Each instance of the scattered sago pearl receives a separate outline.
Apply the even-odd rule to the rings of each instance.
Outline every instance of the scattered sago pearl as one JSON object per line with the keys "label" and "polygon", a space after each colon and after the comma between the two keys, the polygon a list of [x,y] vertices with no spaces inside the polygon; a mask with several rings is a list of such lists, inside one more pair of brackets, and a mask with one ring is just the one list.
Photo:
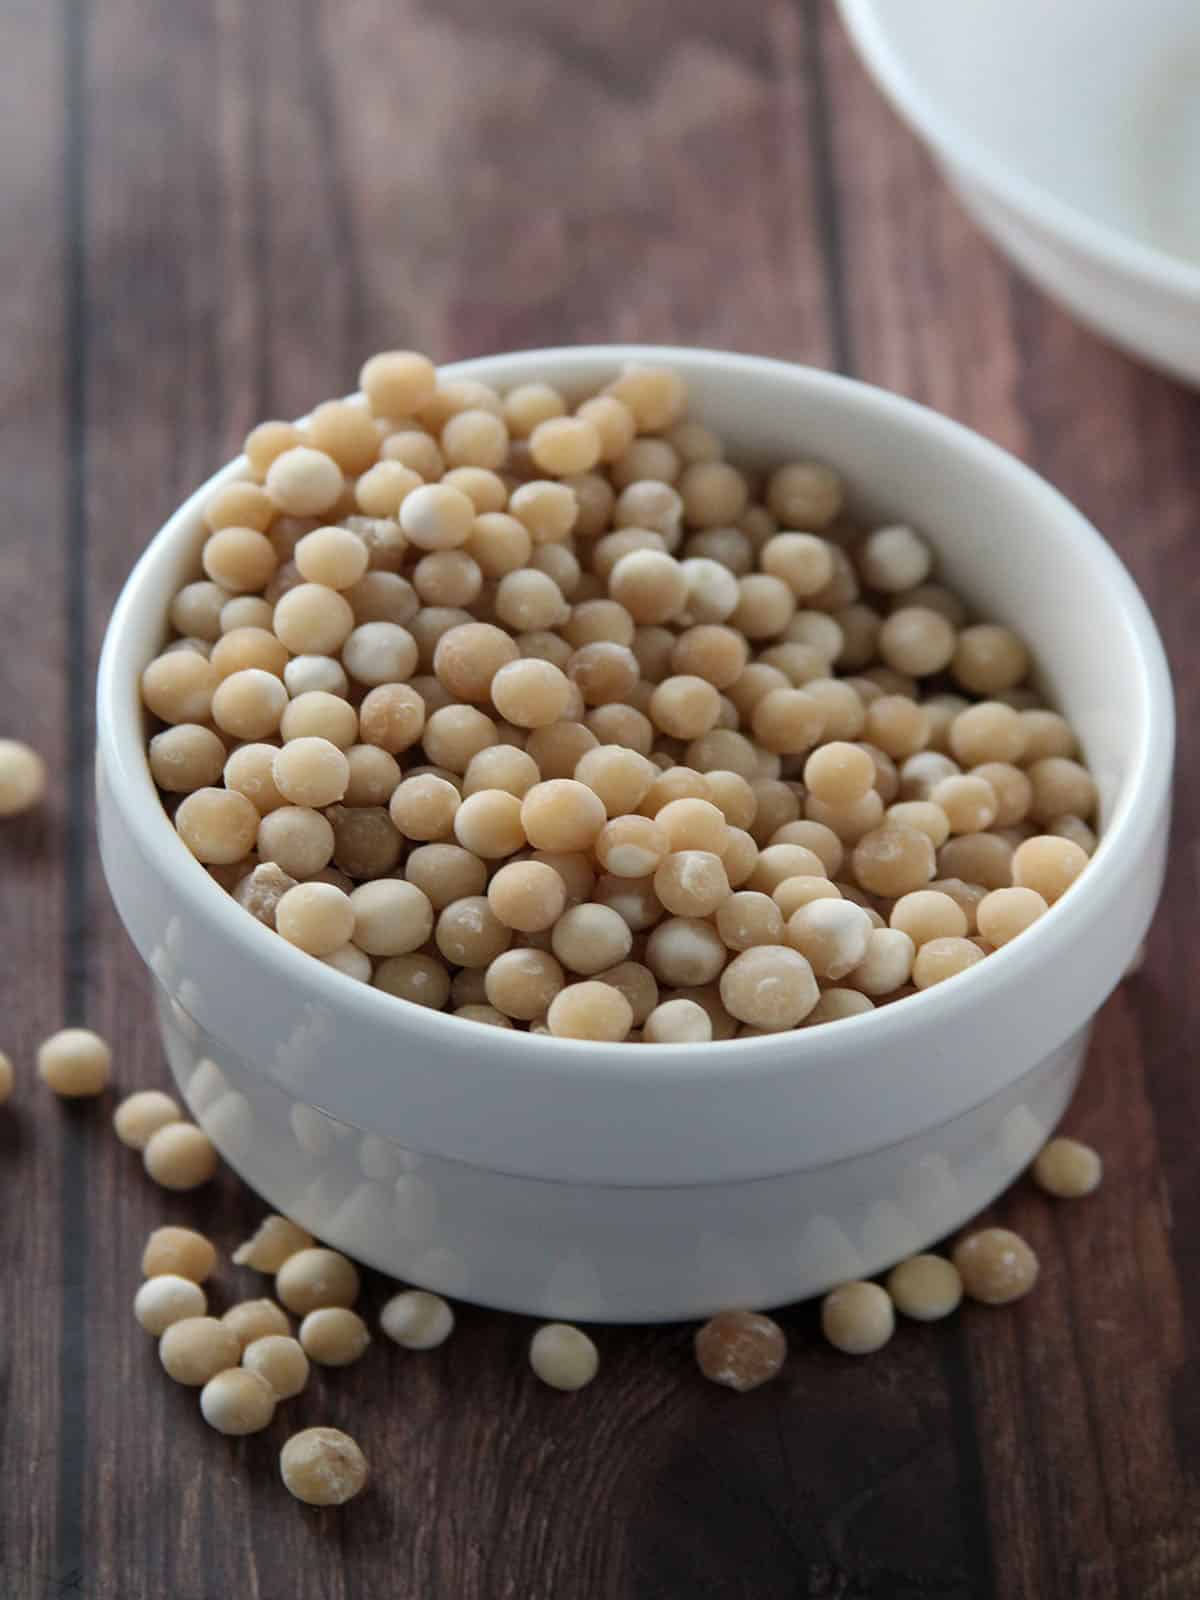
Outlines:
{"label": "scattered sago pearl", "polygon": [[240,1437],[261,1431],[268,1426],[273,1418],[276,1404],[276,1393],[269,1382],[255,1372],[235,1367],[217,1373],[204,1384],[200,1399],[200,1408],[205,1421],[217,1431],[228,1436]]}
{"label": "scattered sago pearl", "polygon": [[182,1277],[198,1283],[204,1282],[217,1267],[217,1251],[211,1241],[197,1231],[177,1226],[163,1226],[151,1232],[144,1249],[141,1264],[143,1275],[149,1278],[166,1274]]}
{"label": "scattered sago pearl", "polygon": [[610,1042],[618,1042],[626,1037],[633,1024],[631,1008],[627,999],[616,989],[599,981],[586,981],[565,987],[556,995],[547,1012],[547,1022],[551,1033],[558,1037]]}
{"label": "scattered sago pearl", "polygon": [[539,1328],[532,1337],[529,1349],[530,1364],[536,1376],[549,1386],[562,1391],[574,1391],[585,1387],[596,1375],[599,1363],[598,1351],[593,1341],[577,1327],[562,1323],[550,1323]]}
{"label": "scattered sago pearl", "polygon": [[172,1379],[187,1386],[201,1387],[219,1372],[236,1367],[241,1352],[235,1335],[216,1318],[204,1315],[196,1315],[170,1324],[160,1337],[159,1356],[163,1368]]}
{"label": "scattered sago pearl", "polygon": [[709,1380],[740,1393],[748,1392],[777,1376],[786,1360],[787,1342],[781,1326],[765,1315],[745,1310],[730,1310],[719,1313],[698,1329],[694,1337],[694,1351],[700,1371]]}
{"label": "scattered sago pearl", "polygon": [[340,1307],[323,1307],[310,1312],[304,1317],[299,1330],[299,1342],[309,1359],[321,1365],[338,1367],[349,1365],[362,1356],[369,1345],[371,1336],[363,1319],[351,1309]]}
{"label": "scattered sago pearl", "polygon": [[338,1252],[322,1247],[308,1247],[291,1254],[276,1272],[275,1285],[278,1300],[289,1310],[302,1317],[311,1311],[331,1306],[350,1307],[357,1298],[359,1290],[359,1275],[352,1262]]}
{"label": "scattered sago pearl", "polygon": [[79,1098],[99,1095],[107,1087],[111,1073],[111,1049],[97,1033],[81,1028],[67,1028],[50,1036],[39,1046],[37,1054],[37,1071],[43,1082],[56,1094],[64,1098]]}
{"label": "scattered sago pearl", "polygon": [[445,1342],[454,1328],[454,1315],[450,1306],[441,1296],[424,1291],[411,1290],[400,1292],[387,1301],[380,1312],[380,1326],[386,1336],[404,1348],[418,1350],[435,1348]]}
{"label": "scattered sago pearl", "polygon": [[270,1214],[264,1220],[254,1234],[234,1252],[232,1259],[235,1264],[248,1266],[261,1272],[276,1273],[291,1256],[313,1244],[312,1236],[297,1224],[280,1215]]}
{"label": "scattered sago pearl", "polygon": [[151,1136],[143,1152],[143,1161],[147,1174],[162,1187],[175,1191],[184,1191],[198,1187],[212,1178],[217,1168],[217,1152],[207,1134],[191,1123],[179,1122],[163,1126]]}
{"label": "scattered sago pearl", "polygon": [[237,1336],[240,1349],[244,1352],[248,1345],[260,1338],[276,1335],[289,1335],[291,1330],[289,1319],[281,1308],[268,1298],[240,1302],[229,1308],[219,1320]]}
{"label": "scattered sago pearl", "polygon": [[645,1019],[643,1025],[643,1041],[650,1044],[698,1043],[709,1042],[712,1038],[712,1026],[708,1013],[692,1000],[674,999],[663,1003],[654,1008]]}
{"label": "scattered sago pearl", "polygon": [[299,446],[285,451],[274,459],[267,470],[265,487],[272,500],[282,511],[299,516],[318,515],[327,511],[338,501],[344,486],[343,473],[335,461],[322,451],[305,446]]}
{"label": "scattered sago pearl", "polygon": [[280,1472],[285,1486],[292,1495],[304,1503],[316,1506],[343,1505],[363,1490],[368,1478],[368,1464],[360,1448],[352,1438],[339,1430],[329,1427],[312,1427],[292,1436],[284,1445],[280,1454]]}
{"label": "scattered sago pearl", "polygon": [[28,745],[16,740],[0,739],[0,818],[16,816],[33,808],[42,798],[46,785],[46,768],[42,757]]}
{"label": "scattered sago pearl", "polygon": [[895,1308],[912,1319],[925,1322],[938,1320],[952,1313],[962,1301],[963,1287],[958,1271],[951,1261],[933,1254],[919,1254],[900,1263],[887,1275],[886,1286]]}
{"label": "scattered sago pearl", "polygon": [[755,946],[734,957],[721,975],[720,998],[730,1015],[755,1027],[777,1030],[794,1027],[813,1009],[819,997],[819,990],[809,962],[795,950],[781,945]]}
{"label": "scattered sago pearl", "polygon": [[298,1341],[290,1336],[275,1334],[256,1339],[246,1346],[242,1353],[242,1367],[266,1380],[278,1400],[291,1398],[302,1392],[307,1383],[310,1369],[308,1359]]}
{"label": "scattered sago pearl", "polygon": [[822,1301],[821,1312],[822,1331],[829,1342],[842,1352],[854,1355],[873,1353],[884,1346],[894,1333],[895,1321],[892,1302],[886,1290],[874,1283],[859,1281],[842,1285],[830,1292]]}
{"label": "scattered sago pearl", "polygon": [[1066,1137],[1058,1137],[1049,1141],[1038,1154],[1032,1166],[1033,1179],[1045,1192],[1060,1198],[1078,1198],[1092,1193],[1100,1184],[1103,1171],[1101,1156],[1090,1146]]}
{"label": "scattered sago pearl", "polygon": [[1013,852],[1011,866],[1013,884],[1018,886],[1033,889],[1049,904],[1055,903],[1067,890],[1087,865],[1088,857],[1085,851],[1071,840],[1050,835],[1041,835],[1025,841]]}
{"label": "scattered sago pearl", "polygon": [[1046,900],[1033,889],[1025,887],[1010,887],[991,891],[980,902],[976,911],[978,931],[993,946],[1000,947],[1019,935],[1041,917],[1049,909]]}
{"label": "scattered sago pearl", "polygon": [[157,1337],[162,1335],[168,1327],[185,1319],[203,1317],[207,1309],[207,1300],[204,1290],[192,1280],[171,1274],[165,1274],[147,1280],[140,1287],[134,1299],[134,1315],[140,1326],[147,1332]]}
{"label": "scattered sago pearl", "polygon": [[956,1245],[952,1258],[967,1296],[991,1305],[1006,1304],[1027,1294],[1036,1282],[1039,1268],[1036,1254],[1020,1236],[1004,1228],[991,1227],[969,1234]]}
{"label": "scattered sago pearl", "polygon": [[114,1113],[113,1125],[117,1138],[126,1146],[141,1151],[159,1128],[183,1119],[179,1104],[170,1096],[158,1090],[137,1091],[123,1099]]}

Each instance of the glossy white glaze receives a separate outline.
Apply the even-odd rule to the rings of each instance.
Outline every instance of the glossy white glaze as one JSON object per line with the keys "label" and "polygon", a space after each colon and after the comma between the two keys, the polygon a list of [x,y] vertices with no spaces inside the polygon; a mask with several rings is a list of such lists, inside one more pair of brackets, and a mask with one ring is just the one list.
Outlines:
{"label": "glossy white glaze", "polygon": [[[407,1280],[540,1314],[635,1319],[693,1315],[739,1298],[765,1305],[816,1292],[853,1270],[872,1270],[952,1229],[1015,1176],[1062,1111],[1078,1074],[1088,1025],[1142,938],[1162,884],[1173,734],[1170,684],[1157,634],[1132,581],[1103,540],[1055,491],[995,446],[918,406],[844,379],[755,358],[685,350],[604,347],[489,358],[450,369],[505,386],[539,375],[578,391],[604,381],[624,358],[667,360],[690,380],[696,413],[727,435],[734,450],[828,459],[848,475],[863,513],[913,521],[936,545],[942,572],[990,616],[1018,621],[1037,653],[1045,685],[1078,727],[1101,790],[1106,833],[1089,872],[1037,927],[954,982],[860,1018],[800,1033],[707,1046],[610,1047],[479,1028],[385,996],[305,957],[243,913],[188,854],[163,814],[145,762],[137,676],[162,641],[167,600],[197,566],[204,488],[162,530],[131,577],[113,616],[100,671],[98,788],[103,862],[119,912],[160,987],[169,1060],[193,1108],[242,1175],[319,1234]],[[904,1198],[927,1170],[940,1178],[916,1205]],[[397,1222],[395,1182],[419,1176],[426,1189],[408,1183]]]}
{"label": "glossy white glaze", "polygon": [[842,17],[867,67],[901,116],[926,141],[971,214],[1024,271],[1090,326],[1146,360],[1194,383],[1200,382],[1200,12],[1191,0],[1054,0],[978,0],[967,6],[952,0],[838,0]]}

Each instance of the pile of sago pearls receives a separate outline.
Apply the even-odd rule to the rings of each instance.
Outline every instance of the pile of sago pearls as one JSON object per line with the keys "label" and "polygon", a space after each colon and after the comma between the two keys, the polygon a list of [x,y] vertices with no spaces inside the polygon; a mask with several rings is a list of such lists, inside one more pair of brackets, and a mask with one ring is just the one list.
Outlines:
{"label": "pile of sago pearls", "polygon": [[1042,917],[1088,864],[1097,796],[1069,725],[1029,688],[1030,654],[1010,628],[976,620],[934,576],[931,547],[904,525],[862,530],[844,512],[841,480],[823,464],[789,460],[762,474],[738,470],[711,429],[687,416],[684,383],[668,369],[628,368],[588,399],[533,382],[502,395],[475,381],[441,381],[426,357],[391,351],[364,364],[360,398],[322,403],[303,424],[264,422],[246,438],[246,477],[212,493],[199,572],[169,608],[174,639],[143,673],[151,768],[183,842],[251,915],[308,954],[390,994],[482,1023],[588,1040],[695,1043],[823,1023],[858,1014],[961,973]]}

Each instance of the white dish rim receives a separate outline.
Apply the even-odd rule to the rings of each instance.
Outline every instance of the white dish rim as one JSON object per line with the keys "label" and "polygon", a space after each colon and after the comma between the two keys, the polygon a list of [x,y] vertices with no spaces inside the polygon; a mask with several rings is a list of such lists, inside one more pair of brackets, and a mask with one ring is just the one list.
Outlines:
{"label": "white dish rim", "polygon": [[1200,266],[1105,224],[1035,182],[1007,163],[937,106],[921,86],[894,42],[887,22],[881,19],[879,0],[836,0],[841,18],[873,80],[899,114],[958,173],[1016,213],[1024,215],[1100,263],[1118,269],[1152,289],[1169,291],[1193,298],[1200,307]]}

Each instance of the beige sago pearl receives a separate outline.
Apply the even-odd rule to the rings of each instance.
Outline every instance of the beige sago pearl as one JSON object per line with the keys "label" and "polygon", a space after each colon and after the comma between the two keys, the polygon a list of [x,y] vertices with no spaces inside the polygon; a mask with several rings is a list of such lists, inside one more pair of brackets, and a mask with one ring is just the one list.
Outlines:
{"label": "beige sago pearl", "polygon": [[934,939],[949,938],[965,938],[969,931],[968,917],[956,901],[945,893],[930,888],[911,892],[900,897],[893,906],[889,918],[889,925],[906,933],[918,948]]}
{"label": "beige sago pearl", "polygon": [[620,816],[607,823],[596,838],[595,845],[596,858],[606,872],[620,878],[641,879],[651,877],[670,849],[670,842],[666,832],[655,819],[639,816]]}
{"label": "beige sago pearl", "polygon": [[[41,800],[46,788],[46,766],[40,755],[29,746],[20,741],[0,738],[0,818],[14,817],[30,810]],[[196,675],[192,669],[184,667],[185,676],[191,672],[198,680],[209,681],[203,673]]]}
{"label": "beige sago pearl", "polygon": [[213,1316],[197,1315],[170,1324],[160,1337],[159,1356],[163,1368],[172,1379],[187,1386],[201,1387],[219,1372],[236,1367],[241,1353],[235,1334]]}
{"label": "beige sago pearl", "polygon": [[845,899],[817,899],[797,910],[788,918],[785,941],[805,958],[818,978],[830,981],[839,980],[861,963],[866,955],[871,923],[865,910]]}
{"label": "beige sago pearl", "polygon": [[462,793],[464,797],[489,789],[502,790],[521,799],[541,777],[537,764],[528,753],[511,745],[496,745],[483,750],[472,758],[463,777]]}
{"label": "beige sago pearl", "polygon": [[743,891],[729,895],[718,907],[715,919],[717,931],[725,945],[732,951],[738,952],[760,945],[781,944],[783,940],[784,916],[778,904],[769,895],[756,891]]}
{"label": "beige sago pearl", "polygon": [[1006,887],[1012,883],[1013,846],[1009,840],[992,831],[965,835],[950,839],[938,852],[938,869],[941,876],[958,878],[986,889]]}
{"label": "beige sago pearl", "polygon": [[536,849],[565,852],[584,850],[592,846],[607,820],[603,802],[589,787],[572,779],[554,779],[536,785],[527,792],[521,803],[520,820],[529,844]]}
{"label": "beige sago pearl", "polygon": [[345,753],[329,740],[321,737],[309,736],[294,739],[277,752],[272,762],[272,777],[279,794],[292,804],[313,809],[331,805],[341,800],[345,794],[349,778],[349,766]]}
{"label": "beige sago pearl", "polygon": [[81,1028],[68,1028],[51,1035],[39,1046],[37,1054],[37,1071],[43,1082],[56,1094],[64,1098],[80,1098],[98,1095],[107,1087],[111,1073],[111,1049],[97,1033]]}
{"label": "beige sago pearl", "polygon": [[836,807],[846,807],[858,800],[874,786],[876,773],[870,754],[860,746],[843,741],[831,741],[808,756],[804,766],[804,783],[809,791],[826,804]]}
{"label": "beige sago pearl", "polygon": [[487,868],[482,861],[458,845],[434,843],[418,847],[409,856],[404,869],[406,879],[417,886],[427,897],[435,911],[440,911],[456,900],[483,892],[487,883]]}
{"label": "beige sago pearl", "polygon": [[585,1387],[596,1375],[599,1363],[598,1351],[593,1341],[577,1327],[562,1323],[550,1323],[539,1328],[534,1334],[529,1347],[530,1364],[536,1376],[549,1386],[562,1391],[574,1391]]}
{"label": "beige sago pearl", "polygon": [[888,1275],[886,1286],[895,1308],[912,1319],[925,1322],[938,1320],[952,1313],[962,1301],[963,1287],[958,1271],[951,1261],[933,1254],[919,1254],[899,1263]]}
{"label": "beige sago pearl", "polygon": [[1060,1198],[1079,1198],[1092,1193],[1100,1184],[1103,1173],[1102,1161],[1098,1153],[1088,1145],[1067,1137],[1058,1137],[1049,1141],[1038,1154],[1032,1166],[1033,1179],[1045,1192]]}
{"label": "beige sago pearl", "polygon": [[366,398],[372,416],[393,419],[413,416],[433,399],[437,384],[436,369],[427,357],[417,352],[398,350],[376,354],[365,362],[359,373],[359,386]]}
{"label": "beige sago pearl", "polygon": [[304,1503],[316,1506],[342,1505],[353,1498],[366,1487],[369,1471],[367,1461],[360,1448],[352,1438],[339,1430],[328,1427],[312,1427],[291,1437],[282,1448],[280,1455],[280,1472],[285,1486],[293,1496]]}
{"label": "beige sago pearl", "polygon": [[946,815],[952,834],[968,834],[986,831],[995,822],[998,809],[995,792],[984,779],[965,775],[945,778],[934,787],[930,795],[931,802],[940,807]]}
{"label": "beige sago pearl", "polygon": [[805,1028],[862,1014],[874,1010],[874,1004],[867,996],[855,990],[839,987],[823,989],[820,999],[803,1023]]}
{"label": "beige sago pearl", "polygon": [[[228,484],[215,491],[206,503],[204,513],[205,521],[210,530],[217,531],[226,526],[245,526],[264,532],[275,518],[275,507],[266,491],[257,484],[240,481]],[[185,628],[181,632],[191,631]]]}
{"label": "beige sago pearl", "polygon": [[790,462],[780,466],[771,473],[767,489],[767,505],[785,528],[819,531],[834,520],[842,506],[843,493],[840,479],[832,469],[820,463],[806,462]]}
{"label": "beige sago pearl", "polygon": [[201,1412],[206,1422],[218,1432],[228,1436],[239,1437],[262,1431],[273,1419],[277,1395],[267,1379],[252,1371],[234,1367],[217,1373],[204,1384],[200,1399]]}
{"label": "beige sago pearl", "polygon": [[303,883],[287,891],[276,905],[275,924],[277,932],[288,942],[314,956],[327,956],[351,941],[356,925],[355,909],[348,895],[332,885],[324,883]]}
{"label": "beige sago pearl", "polygon": [[422,746],[428,761],[454,774],[464,774],[472,758],[482,750],[498,743],[498,731],[492,719],[472,706],[451,704],[440,707],[428,717],[422,738]]}
{"label": "beige sago pearl", "polygon": [[342,942],[352,942],[370,956],[388,956],[407,954],[420,948],[432,934],[434,918],[433,908],[427,896],[414,883],[391,879],[380,880],[359,885],[348,898],[351,915],[351,931]]}
{"label": "beige sago pearl", "polygon": [[513,491],[508,504],[508,511],[527,531],[535,545],[565,540],[575,527],[580,514],[580,501],[568,486],[544,480],[535,480],[521,485]]}
{"label": "beige sago pearl", "polygon": [[830,1292],[822,1301],[821,1312],[822,1331],[829,1342],[842,1352],[854,1355],[873,1353],[883,1347],[894,1333],[895,1321],[892,1302],[886,1290],[874,1283],[860,1281],[844,1284]]}
{"label": "beige sago pearl", "polygon": [[878,632],[877,645],[879,655],[887,666],[915,677],[925,677],[942,671],[952,659],[956,643],[955,628],[939,613],[926,607],[914,605],[898,609],[885,619]]}
{"label": "beige sago pearl", "polygon": [[995,947],[1004,945],[1023,932],[1043,915],[1048,908],[1046,900],[1033,889],[1022,887],[1009,887],[991,891],[979,903],[976,913],[979,934]]}
{"label": "beige sago pearl", "polygon": [[301,583],[282,596],[275,607],[273,627],[278,640],[293,654],[332,655],[341,649],[355,625],[354,611],[347,597],[321,585]]}
{"label": "beige sago pearl", "polygon": [[903,825],[889,824],[864,834],[855,846],[852,858],[854,874],[860,886],[869,892],[890,898],[898,897],[926,886],[936,871],[936,856],[932,843],[925,833]]}
{"label": "beige sago pearl", "polygon": [[610,819],[635,812],[657,778],[657,771],[653,763],[633,750],[614,745],[602,745],[585,753],[575,766],[574,779],[588,786],[601,800]]}
{"label": "beige sago pearl", "polygon": [[298,516],[320,515],[335,505],[342,493],[345,479],[337,462],[323,451],[301,445],[284,451],[273,460],[266,471],[265,488],[272,501],[281,511]]}
{"label": "beige sago pearl", "polygon": [[401,1291],[387,1301],[380,1312],[380,1327],[387,1337],[404,1348],[418,1350],[436,1348],[447,1340],[454,1328],[454,1314],[448,1303],[440,1295],[418,1290]]}
{"label": "beige sago pearl", "polygon": [[205,574],[229,595],[253,593],[262,590],[275,575],[279,559],[272,541],[263,533],[252,527],[223,527],[207,539],[200,557]]}
{"label": "beige sago pearl", "polygon": [[549,662],[533,659],[507,661],[495,674],[489,686],[493,703],[502,717],[519,727],[534,728],[550,726],[566,713],[572,685],[559,668]]}
{"label": "beige sago pearl", "polygon": [[269,420],[259,424],[247,434],[243,447],[252,469],[257,474],[264,475],[272,462],[284,451],[301,443],[302,439],[299,429],[291,422]]}
{"label": "beige sago pearl", "polygon": [[599,981],[589,980],[563,987],[551,1002],[546,1017],[550,1032],[557,1037],[609,1042],[618,1042],[626,1038],[633,1023],[631,1006],[623,994],[617,989]]}
{"label": "beige sago pearl", "polygon": [[515,853],[525,845],[526,839],[522,821],[522,800],[504,790],[486,788],[466,797],[457,810],[454,820],[454,832],[459,844],[483,860],[497,860]]}
{"label": "beige sago pearl", "polygon": [[911,975],[916,952],[912,939],[899,929],[873,928],[868,937],[866,954],[863,960],[844,980],[846,986],[857,990],[873,998],[889,995],[907,983]]}
{"label": "beige sago pearl", "polygon": [[194,1230],[177,1226],[162,1226],[151,1233],[144,1248],[141,1264],[143,1275],[148,1278],[166,1274],[182,1277],[197,1283],[203,1283],[217,1267],[217,1250],[209,1239]]}
{"label": "beige sago pearl", "polygon": [[322,1247],[308,1247],[291,1254],[276,1272],[275,1285],[278,1300],[289,1310],[302,1317],[311,1311],[330,1306],[350,1307],[357,1298],[359,1290],[359,1275],[352,1262],[338,1252]]}
{"label": "beige sago pearl", "polygon": [[589,903],[572,907],[563,913],[552,929],[551,947],[556,958],[569,971],[587,976],[592,976],[624,960],[632,947],[632,935],[628,926],[616,911],[604,905]]}
{"label": "beige sago pearl", "polygon": [[782,879],[769,893],[785,921],[802,907],[820,899],[843,899],[841,889],[825,877],[812,874],[798,874]]}
{"label": "beige sago pearl", "polygon": [[187,723],[165,729],[151,740],[149,748],[149,763],[156,785],[169,793],[189,794],[201,788],[215,786],[221,777],[226,760],[226,748],[219,736],[209,728]]}
{"label": "beige sago pearl", "polygon": [[218,684],[213,694],[211,709],[212,719],[222,731],[237,739],[260,740],[276,732],[289,701],[286,687],[278,677],[256,668],[234,672]]}
{"label": "beige sago pearl", "polygon": [[671,853],[661,863],[654,874],[654,889],[664,909],[675,915],[694,917],[710,916],[730,895],[730,884],[719,856],[712,852],[699,850],[683,850]]}
{"label": "beige sago pearl", "polygon": [[285,1312],[271,1300],[263,1299],[239,1302],[228,1309],[221,1317],[221,1323],[235,1334],[242,1352],[252,1343],[261,1338],[277,1335],[290,1335],[291,1327]]}
{"label": "beige sago pearl", "polygon": [[159,1128],[183,1118],[179,1104],[170,1096],[158,1090],[143,1090],[129,1095],[122,1100],[114,1113],[113,1126],[117,1137],[125,1146],[141,1151]]}
{"label": "beige sago pearl", "polygon": [[212,1178],[217,1168],[217,1153],[208,1135],[199,1128],[187,1122],[176,1122],[160,1128],[150,1137],[143,1151],[143,1164],[148,1175],[162,1187],[175,1191],[184,1191],[198,1187]]}
{"label": "beige sago pearl", "polygon": [[299,1341],[307,1357],[320,1365],[337,1367],[349,1365],[362,1356],[370,1343],[370,1333],[363,1319],[351,1309],[340,1307],[323,1307],[310,1312],[304,1317],[299,1330]]}
{"label": "beige sago pearl", "polygon": [[765,945],[751,948],[734,957],[721,975],[720,996],[726,1010],[739,1021],[774,1031],[796,1026],[813,1008],[820,996],[810,963],[795,950],[781,945]]}
{"label": "beige sago pearl", "polygon": [[927,941],[917,950],[912,969],[912,981],[918,989],[925,989],[963,972],[983,959],[983,952],[967,937],[937,937]]}
{"label": "beige sago pearl", "polygon": [[674,999],[656,1006],[645,1019],[643,1025],[643,1041],[652,1044],[684,1044],[709,1042],[712,1038],[712,1025],[708,1013],[693,1001],[686,999]]}
{"label": "beige sago pearl", "polygon": [[504,1015],[518,1020],[531,1021],[545,1015],[554,999],[565,986],[566,979],[558,960],[550,952],[529,948],[507,950],[490,962],[484,974],[484,991],[488,1002]]}
{"label": "beige sago pearl", "polygon": [[203,1317],[207,1310],[207,1300],[203,1289],[190,1279],[171,1274],[165,1274],[149,1279],[141,1285],[134,1299],[134,1315],[140,1326],[147,1332],[157,1337],[162,1335],[170,1326],[185,1319]]}
{"label": "beige sago pearl", "polygon": [[1024,772],[1013,764],[1002,762],[986,762],[973,768],[968,776],[987,783],[995,796],[995,817],[992,825],[999,830],[1024,822],[1032,802],[1032,784]]}
{"label": "beige sago pearl", "polygon": [[1055,903],[1067,890],[1087,865],[1089,859],[1085,851],[1071,840],[1050,835],[1039,835],[1021,843],[1013,853],[1011,861],[1012,881],[1017,886],[1033,889],[1049,904]]}
{"label": "beige sago pearl", "polygon": [[277,1400],[291,1398],[302,1392],[307,1383],[310,1370],[308,1358],[297,1340],[289,1335],[271,1334],[255,1340],[246,1346],[242,1354],[242,1366],[268,1383]]}
{"label": "beige sago pearl", "polygon": [[276,865],[293,878],[302,879],[313,877],[327,866],[332,857],[335,844],[334,830],[326,818],[310,808],[298,806],[282,806],[261,819],[257,831],[257,849],[262,860]]}
{"label": "beige sago pearl", "polygon": [[523,933],[541,932],[552,928],[565,911],[566,891],[561,876],[545,863],[530,860],[511,863],[500,868],[488,885],[487,898],[493,912],[502,924]]}
{"label": "beige sago pearl", "polygon": [[[192,650],[179,650],[159,656],[145,668],[141,681],[142,699],[148,710],[166,724],[203,723],[208,720],[214,691],[219,681],[218,672],[211,662]],[[34,770],[25,756],[10,751],[7,758],[14,801],[26,790]],[[14,816],[17,811],[3,813]]]}
{"label": "beige sago pearl", "polygon": [[990,1227],[969,1234],[956,1245],[952,1258],[966,1293],[971,1298],[992,1305],[1005,1304],[1022,1297],[1031,1290],[1037,1279],[1039,1266],[1037,1257],[1026,1241],[1012,1231],[997,1227]]}
{"label": "beige sago pearl", "polygon": [[462,800],[458,788],[446,779],[428,773],[405,779],[392,794],[389,805],[390,818],[400,832],[411,840],[436,841],[452,835],[454,820]]}
{"label": "beige sago pearl", "polygon": [[485,967],[508,948],[512,941],[512,932],[498,920],[485,896],[473,896],[451,902],[438,916],[434,935],[437,948],[447,961],[458,967]]}

